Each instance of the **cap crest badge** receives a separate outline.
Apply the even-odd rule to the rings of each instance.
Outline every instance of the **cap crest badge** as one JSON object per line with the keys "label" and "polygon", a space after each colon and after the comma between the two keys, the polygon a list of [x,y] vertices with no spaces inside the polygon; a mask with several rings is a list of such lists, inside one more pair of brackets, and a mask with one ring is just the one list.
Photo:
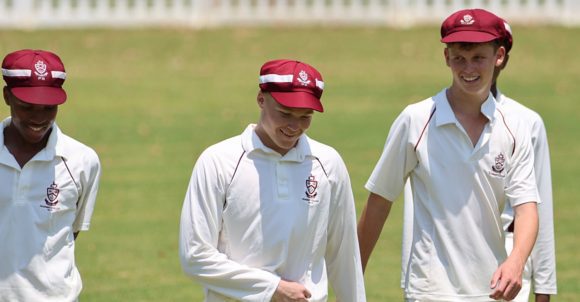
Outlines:
{"label": "cap crest badge", "polygon": [[38,80],[46,80],[46,76],[49,74],[46,71],[47,66],[42,60],[38,60],[34,66],[36,70],[35,73],[36,76],[38,76]]}
{"label": "cap crest badge", "polygon": [[308,74],[303,70],[301,70],[299,74],[299,76],[298,81],[304,86],[308,86],[311,82],[312,81],[308,80]]}
{"label": "cap crest badge", "polygon": [[471,15],[467,14],[468,15],[464,15],[462,20],[460,20],[460,23],[463,25],[472,25],[475,21]]}

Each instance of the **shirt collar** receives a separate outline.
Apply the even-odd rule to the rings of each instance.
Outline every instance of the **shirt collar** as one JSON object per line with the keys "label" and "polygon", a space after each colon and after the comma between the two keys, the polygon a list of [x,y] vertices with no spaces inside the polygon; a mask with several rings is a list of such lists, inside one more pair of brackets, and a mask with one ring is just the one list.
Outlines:
{"label": "shirt collar", "polygon": [[255,131],[256,124],[249,124],[241,135],[242,141],[242,146],[245,151],[249,153],[256,152],[260,152],[269,156],[278,157],[282,161],[292,161],[301,162],[308,156],[312,156],[312,152],[310,148],[309,140],[305,133],[301,135],[296,146],[288,151],[284,156],[280,155],[279,153],[263,144],[261,140],[258,136]]}
{"label": "shirt collar", "polygon": [[[436,125],[439,126],[452,123],[459,123],[454,114],[450,106],[446,93],[447,89],[444,89],[434,97],[434,99],[436,106],[436,110],[435,114],[436,120]],[[487,98],[481,106],[481,112],[489,121],[493,122],[495,114],[496,105],[496,101],[490,91],[488,98]]]}
{"label": "shirt collar", "polygon": [[501,91],[498,88],[496,92],[497,96],[495,97],[496,101],[500,104],[504,104],[503,103],[505,100],[505,98]]}

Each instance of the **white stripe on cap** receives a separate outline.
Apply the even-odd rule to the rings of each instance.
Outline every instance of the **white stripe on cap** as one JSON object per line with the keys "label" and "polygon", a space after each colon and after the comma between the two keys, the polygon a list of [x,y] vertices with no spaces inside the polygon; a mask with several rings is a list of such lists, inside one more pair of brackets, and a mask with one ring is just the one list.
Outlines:
{"label": "white stripe on cap", "polygon": [[275,82],[290,83],[293,81],[293,75],[291,74],[286,75],[272,74],[267,74],[259,77],[260,84],[269,83]]}
{"label": "white stripe on cap", "polygon": [[316,86],[322,90],[324,90],[324,82],[317,79],[315,79],[316,81]]}
{"label": "white stripe on cap", "polygon": [[3,76],[12,77],[30,77],[32,73],[32,71],[28,69],[6,69],[2,68],[2,72]]}
{"label": "white stripe on cap", "polygon": [[59,78],[64,80],[65,78],[66,80],[66,73],[61,71],[51,71],[52,78]]}

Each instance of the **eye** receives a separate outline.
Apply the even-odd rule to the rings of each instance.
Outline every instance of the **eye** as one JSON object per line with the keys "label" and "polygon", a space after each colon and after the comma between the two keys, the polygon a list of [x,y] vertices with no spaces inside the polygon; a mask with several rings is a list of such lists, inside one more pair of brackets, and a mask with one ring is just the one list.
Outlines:
{"label": "eye", "polygon": [[33,109],[33,106],[25,103],[20,103],[17,105],[21,110],[28,111],[29,111]]}
{"label": "eye", "polygon": [[456,62],[459,62],[464,58],[457,56],[453,57],[452,56],[452,60]]}

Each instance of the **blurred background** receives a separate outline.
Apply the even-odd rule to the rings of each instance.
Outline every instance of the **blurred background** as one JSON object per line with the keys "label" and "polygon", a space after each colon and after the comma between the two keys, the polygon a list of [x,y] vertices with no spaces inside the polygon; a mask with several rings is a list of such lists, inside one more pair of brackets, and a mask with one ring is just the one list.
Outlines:
{"label": "blurred background", "polygon": [[[102,159],[103,176],[90,232],[81,233],[76,246],[77,261],[85,284],[80,301],[203,301],[201,288],[182,273],[177,254],[179,215],[190,173],[199,154],[210,145],[237,134],[258,119],[257,99],[259,67],[267,60],[286,57],[306,61],[321,71],[325,81],[324,114],[316,114],[308,135],[339,150],[349,169],[359,215],[368,193],[363,187],[381,152],[391,123],[405,106],[432,96],[450,84],[452,78],[445,64],[438,30],[443,19],[458,9],[478,7],[488,9],[509,21],[515,38],[508,66],[499,79],[501,91],[540,113],[546,125],[551,146],[559,294],[552,301],[580,301],[580,265],[578,233],[580,160],[580,84],[580,1],[574,0],[151,0],[0,0],[0,52],[4,55],[19,48],[48,49],[60,55],[66,65],[68,101],[60,107],[57,122],[64,132],[94,148]],[[365,275],[368,301],[402,301],[402,292],[399,288],[402,204],[396,201]],[[8,106],[0,106],[1,118],[9,116]]]}
{"label": "blurred background", "polygon": [[369,25],[377,25],[397,27],[407,27],[425,24],[439,24],[450,12],[467,7],[479,7],[492,11],[513,22],[533,24],[554,24],[572,26],[580,24],[580,1],[574,0],[0,0],[0,27],[32,29],[55,27],[126,27],[168,25],[195,28],[247,25],[255,26],[260,25],[285,24],[299,26],[316,24]]}

